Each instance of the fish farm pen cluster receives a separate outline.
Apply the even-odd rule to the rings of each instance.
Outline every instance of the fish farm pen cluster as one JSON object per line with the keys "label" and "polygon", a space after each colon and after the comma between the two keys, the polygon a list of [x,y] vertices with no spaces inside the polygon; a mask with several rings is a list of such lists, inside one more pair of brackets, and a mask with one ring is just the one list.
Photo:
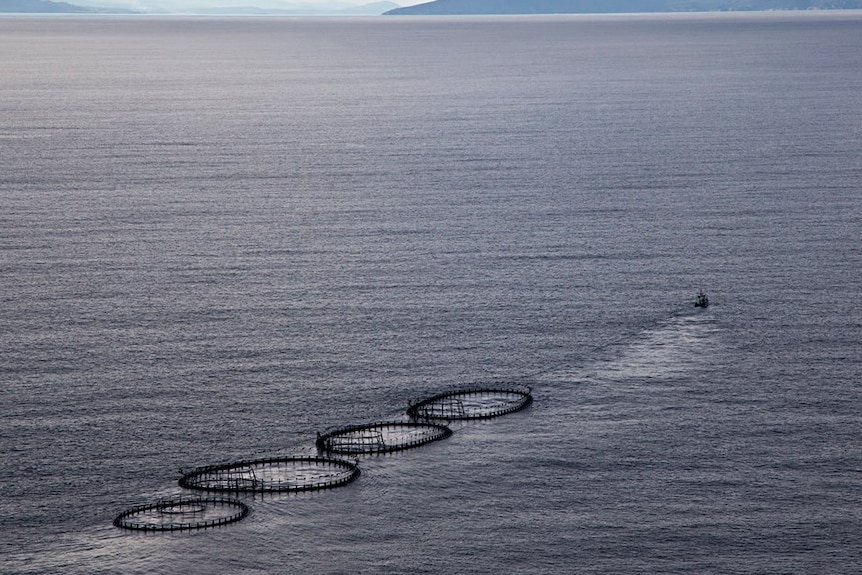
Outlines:
{"label": "fish farm pen cluster", "polygon": [[[182,474],[178,485],[186,489],[211,492],[250,493],[271,493],[300,492],[335,488],[349,484],[361,474],[357,463],[328,457],[323,454],[358,455],[371,455],[405,450],[450,437],[454,432],[446,425],[429,421],[484,419],[512,413],[524,409],[532,403],[531,389],[525,386],[497,385],[492,387],[473,387],[439,393],[410,404],[406,414],[410,420],[352,425],[318,433],[316,446],[321,455],[317,457],[273,457],[203,466]],[[150,532],[185,531],[216,527],[239,521],[249,514],[250,508],[238,499],[180,496],[126,509],[112,521],[116,527],[129,530]]]}

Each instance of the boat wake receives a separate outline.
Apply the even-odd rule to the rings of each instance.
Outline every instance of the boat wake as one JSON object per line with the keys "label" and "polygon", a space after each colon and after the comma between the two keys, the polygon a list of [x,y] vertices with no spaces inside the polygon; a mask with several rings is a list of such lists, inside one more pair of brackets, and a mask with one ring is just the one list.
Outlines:
{"label": "boat wake", "polygon": [[651,379],[672,379],[684,377],[706,361],[710,355],[715,334],[719,329],[714,319],[697,314],[672,317],[653,328],[641,332],[634,337],[608,346],[600,350],[600,357],[584,365],[557,369],[543,373],[539,379],[544,382],[557,383],[577,381],[610,382]]}

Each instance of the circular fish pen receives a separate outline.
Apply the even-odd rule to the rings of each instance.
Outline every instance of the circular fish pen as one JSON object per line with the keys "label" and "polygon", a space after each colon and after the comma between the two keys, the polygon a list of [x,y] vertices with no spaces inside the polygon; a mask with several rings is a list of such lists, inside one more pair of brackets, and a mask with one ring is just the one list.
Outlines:
{"label": "circular fish pen", "polygon": [[422,419],[463,420],[492,418],[521,410],[532,404],[531,388],[525,386],[509,387],[500,386],[486,388],[480,387],[468,388],[440,393],[419,401],[408,408],[407,413],[411,418]]}
{"label": "circular fish pen", "polygon": [[340,454],[368,454],[394,452],[420,446],[435,441],[445,439],[452,435],[452,430],[444,425],[410,422],[388,422],[348,426],[334,430],[318,436],[316,444],[321,451]]}
{"label": "circular fish pen", "polygon": [[163,500],[150,504],[137,506],[120,513],[112,523],[119,528],[138,531],[182,531],[213,528],[238,521],[246,517],[250,511],[248,506],[239,501],[219,498],[178,497]]}
{"label": "circular fish pen", "polygon": [[350,483],[359,476],[360,471],[357,465],[347,461],[322,457],[275,457],[200,467],[183,475],[179,482],[180,487],[202,491],[267,493],[311,491],[338,487]]}

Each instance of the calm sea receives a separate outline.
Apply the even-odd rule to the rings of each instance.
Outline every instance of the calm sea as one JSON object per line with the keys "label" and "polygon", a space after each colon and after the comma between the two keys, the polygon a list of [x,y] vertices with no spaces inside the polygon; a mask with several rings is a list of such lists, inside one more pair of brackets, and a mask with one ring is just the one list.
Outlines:
{"label": "calm sea", "polygon": [[[0,17],[0,570],[5,573],[286,573],[339,574],[858,573],[862,565],[862,310],[862,12],[607,17],[283,19],[278,18]],[[333,426],[403,418],[408,403],[438,390],[499,380],[532,384],[535,403],[518,414],[457,426],[451,439],[394,455],[360,458],[361,479],[343,488],[292,496],[243,497],[253,513],[231,526],[183,534],[143,534],[115,529],[111,520],[125,509],[179,493],[180,468],[274,455],[312,454],[316,433]],[[696,311],[692,300],[702,287],[713,305]]]}

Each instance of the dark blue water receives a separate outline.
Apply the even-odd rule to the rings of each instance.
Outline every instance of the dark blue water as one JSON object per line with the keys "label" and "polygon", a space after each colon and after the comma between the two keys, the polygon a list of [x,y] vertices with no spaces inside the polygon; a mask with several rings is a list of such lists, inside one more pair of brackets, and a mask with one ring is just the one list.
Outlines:
{"label": "dark blue water", "polygon": [[[0,571],[12,573],[856,573],[862,563],[862,449],[859,283],[862,259],[862,15],[852,12],[784,14],[428,19],[1,18],[0,23],[0,372]],[[533,407],[498,419],[460,425],[450,439],[397,455],[361,458],[362,478],[343,489],[289,496],[245,497],[254,512],[240,524],[188,534],[142,535],[113,528],[113,517],[134,505],[181,493],[178,469],[253,457],[312,453],[316,433],[330,426],[400,418],[410,401],[441,389],[501,379],[533,384]],[[712,296],[707,311],[692,307],[699,287]]]}

